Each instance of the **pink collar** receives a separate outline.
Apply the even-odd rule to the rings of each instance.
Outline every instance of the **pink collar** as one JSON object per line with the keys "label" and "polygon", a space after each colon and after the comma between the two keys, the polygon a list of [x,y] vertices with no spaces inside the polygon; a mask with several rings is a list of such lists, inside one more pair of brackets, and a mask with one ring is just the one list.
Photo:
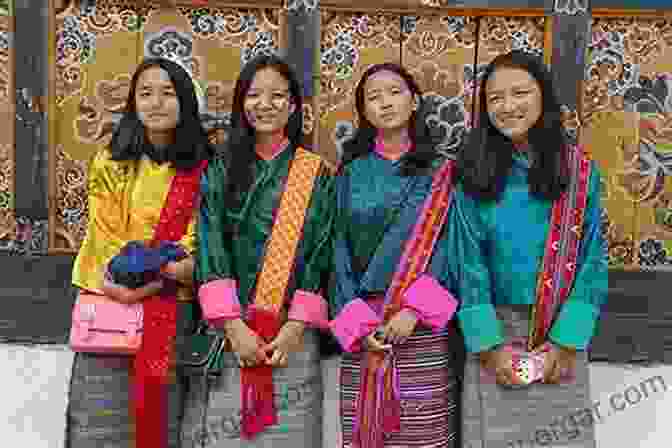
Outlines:
{"label": "pink collar", "polygon": [[[377,154],[386,159],[391,159],[389,151],[386,151],[386,146],[381,138],[377,137],[375,143],[374,150]],[[402,156],[411,149],[412,144],[410,142],[399,146],[401,150],[400,152],[394,152],[394,157],[398,154]]]}
{"label": "pink collar", "polygon": [[513,145],[515,150],[519,152],[526,152],[529,147],[529,143],[514,143]]}
{"label": "pink collar", "polygon": [[271,149],[270,156],[263,157],[257,152],[260,157],[265,160],[271,160],[278,156],[288,146],[289,140],[285,137],[284,137],[276,143],[273,144]]}

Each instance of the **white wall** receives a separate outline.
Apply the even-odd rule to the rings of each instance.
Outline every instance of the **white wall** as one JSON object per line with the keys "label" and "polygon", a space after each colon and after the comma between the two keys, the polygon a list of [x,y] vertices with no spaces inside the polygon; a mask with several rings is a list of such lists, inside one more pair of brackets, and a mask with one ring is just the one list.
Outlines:
{"label": "white wall", "polygon": [[[34,448],[59,448],[63,446],[68,379],[73,354],[64,347],[55,346],[43,347],[28,347],[4,344],[0,346],[1,397],[0,402],[0,432],[3,446]],[[597,425],[598,448],[659,448],[671,446],[672,428],[669,418],[672,413],[672,398],[668,397],[672,388],[672,366],[638,367],[599,363],[593,363],[591,367],[591,387],[594,402],[600,401],[599,409],[602,420]],[[324,362],[323,369],[326,387],[324,426],[325,437],[324,448],[336,448],[340,446],[338,422],[338,397],[336,385],[338,380],[338,358]],[[613,410],[612,403],[623,410]],[[658,378],[654,381],[646,382],[649,378]]]}

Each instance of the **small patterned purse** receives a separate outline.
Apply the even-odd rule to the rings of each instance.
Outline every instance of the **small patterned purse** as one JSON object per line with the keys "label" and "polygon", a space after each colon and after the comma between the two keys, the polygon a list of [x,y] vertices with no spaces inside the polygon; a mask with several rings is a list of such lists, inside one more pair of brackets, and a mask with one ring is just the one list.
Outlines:
{"label": "small patterned purse", "polygon": [[538,352],[531,352],[527,351],[527,346],[524,340],[519,341],[517,340],[503,346],[502,350],[509,351],[512,355],[512,366],[515,379],[521,384],[512,387],[524,387],[543,380],[544,376],[544,370],[546,354],[549,352],[551,347],[549,343],[545,343]]}

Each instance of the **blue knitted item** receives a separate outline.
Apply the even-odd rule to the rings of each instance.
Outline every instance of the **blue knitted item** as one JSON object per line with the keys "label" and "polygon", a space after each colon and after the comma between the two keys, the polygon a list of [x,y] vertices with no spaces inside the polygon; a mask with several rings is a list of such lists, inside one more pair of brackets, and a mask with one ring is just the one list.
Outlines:
{"label": "blue knitted item", "polygon": [[188,254],[178,245],[171,242],[161,242],[158,248],[152,248],[147,246],[144,242],[138,241],[131,241],[124,246],[118,255],[112,258],[108,265],[108,270],[114,283],[125,286],[132,289],[138,288],[159,278],[160,270],[165,264],[185,258]]}

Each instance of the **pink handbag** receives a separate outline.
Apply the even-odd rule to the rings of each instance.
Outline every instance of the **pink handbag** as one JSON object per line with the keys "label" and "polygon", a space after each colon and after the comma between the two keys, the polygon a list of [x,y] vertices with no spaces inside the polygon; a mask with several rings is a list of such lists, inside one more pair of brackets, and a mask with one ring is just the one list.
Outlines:
{"label": "pink handbag", "polygon": [[137,303],[129,305],[116,302],[102,295],[80,292],[73,309],[69,343],[72,350],[78,352],[122,354],[134,355],[139,350],[142,338],[143,316],[143,303]]}

